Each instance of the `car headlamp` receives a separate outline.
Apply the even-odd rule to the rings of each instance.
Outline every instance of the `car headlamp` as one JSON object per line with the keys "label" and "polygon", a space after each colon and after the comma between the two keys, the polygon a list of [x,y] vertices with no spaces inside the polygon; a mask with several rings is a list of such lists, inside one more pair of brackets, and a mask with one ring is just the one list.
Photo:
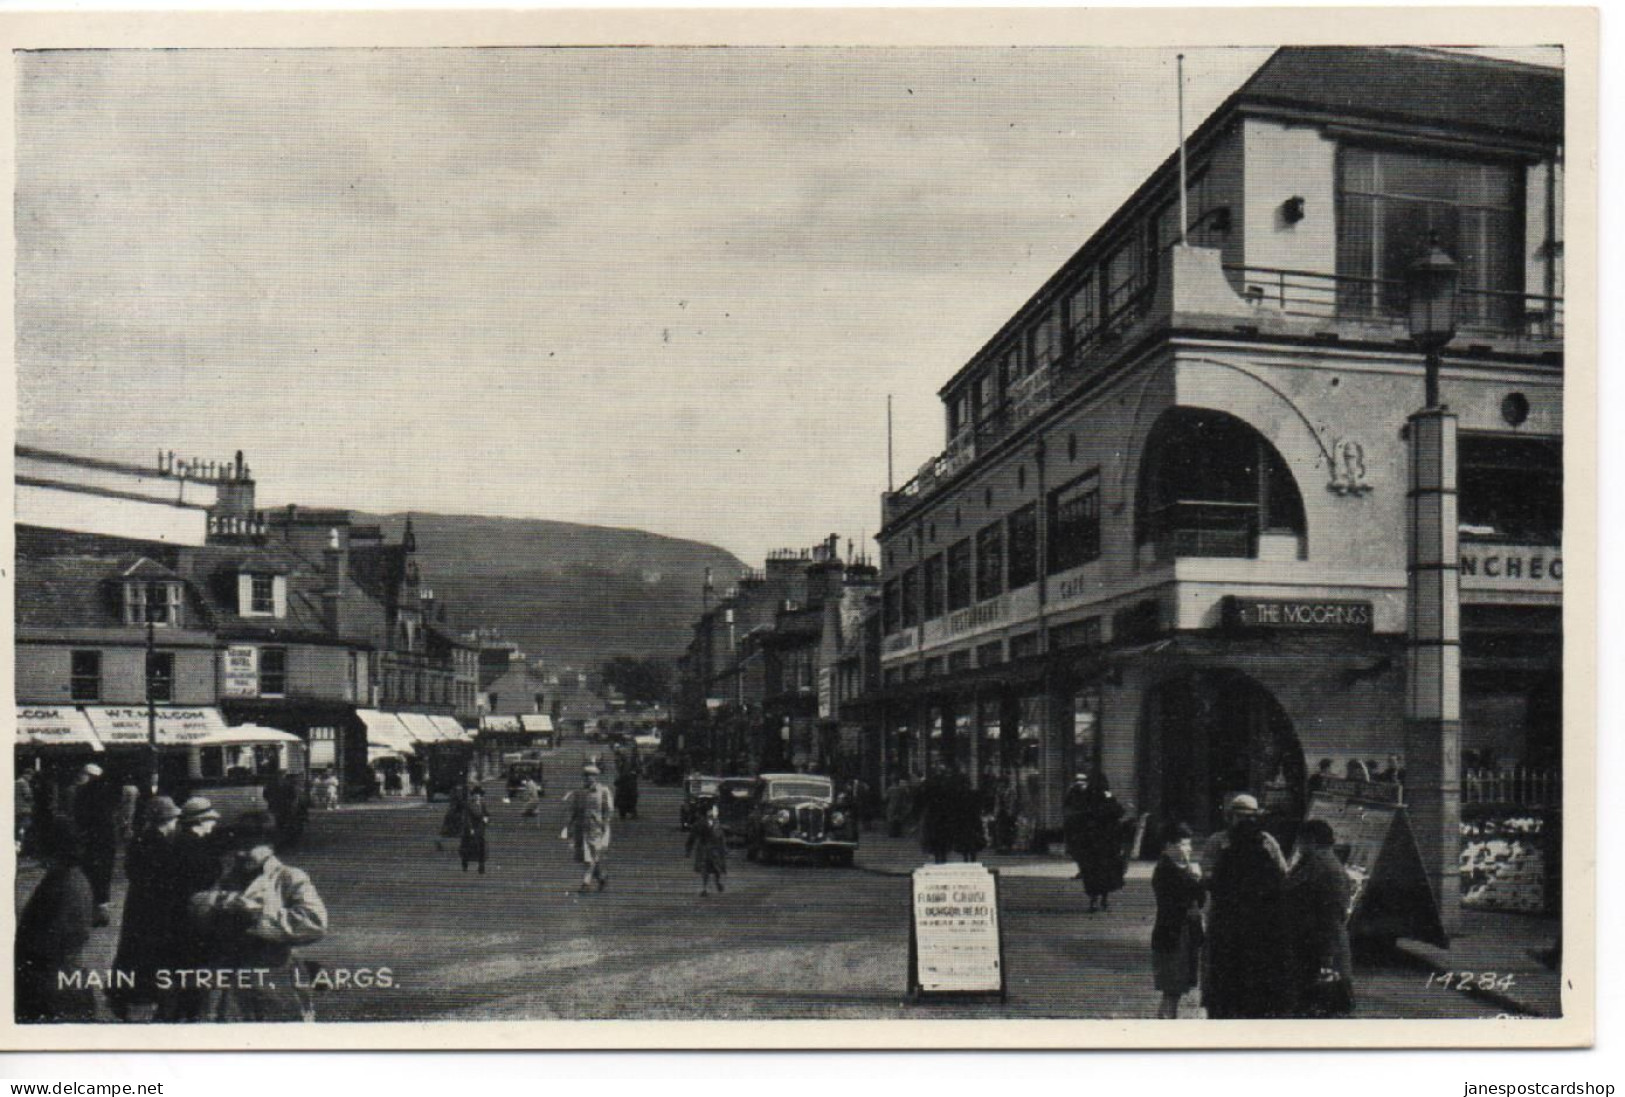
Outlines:
{"label": "car headlamp", "polygon": [[788,826],[792,819],[792,813],[787,809],[780,809],[775,813],[775,818],[778,824],[782,826]]}
{"label": "car headlamp", "polygon": [[844,813],[840,811],[834,811],[830,817],[830,826],[838,828],[844,826],[846,822],[846,817]]}

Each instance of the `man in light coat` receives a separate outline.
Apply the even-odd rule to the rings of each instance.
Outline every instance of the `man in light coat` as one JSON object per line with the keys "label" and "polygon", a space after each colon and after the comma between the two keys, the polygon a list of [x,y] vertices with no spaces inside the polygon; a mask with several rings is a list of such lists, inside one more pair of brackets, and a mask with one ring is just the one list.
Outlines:
{"label": "man in light coat", "polygon": [[615,800],[609,789],[598,782],[601,772],[597,765],[589,764],[583,768],[583,786],[566,795],[565,799],[569,812],[569,818],[563,836],[573,843],[576,860],[586,866],[579,892],[584,893],[594,889],[601,891],[607,887],[608,878],[603,869],[611,834],[611,819],[615,810]]}

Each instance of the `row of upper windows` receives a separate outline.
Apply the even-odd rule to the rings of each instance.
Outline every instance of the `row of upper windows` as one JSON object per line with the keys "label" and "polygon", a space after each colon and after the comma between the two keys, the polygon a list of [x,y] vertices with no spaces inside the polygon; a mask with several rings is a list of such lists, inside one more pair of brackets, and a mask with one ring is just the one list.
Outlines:
{"label": "row of upper windows", "polygon": [[[123,584],[123,619],[127,625],[183,628],[186,621],[185,584],[180,580],[132,581]],[[287,611],[286,577],[276,573],[245,573],[238,576],[238,616],[285,618]]]}
{"label": "row of upper windows", "polygon": [[[1337,316],[1403,315],[1406,269],[1435,242],[1456,260],[1461,272],[1463,322],[1516,327],[1527,307],[1525,254],[1526,204],[1524,165],[1485,157],[1445,156],[1434,151],[1347,143],[1338,148],[1334,205]],[[1170,194],[1154,214],[1131,225],[1097,261],[1078,268],[1061,290],[1036,307],[1031,318],[980,363],[980,367],[946,396],[950,440],[1022,398],[1024,381],[1065,356],[1087,353],[1101,338],[1118,330],[1155,283],[1167,249],[1178,243],[1178,202]],[[1230,237],[1229,208],[1205,171],[1198,168],[1188,189],[1189,243],[1199,247],[1217,247]],[[1563,229],[1553,208],[1543,229],[1555,264]]]}
{"label": "row of upper windows", "polygon": [[[70,696],[73,701],[94,703],[102,700],[104,693],[103,653],[99,650],[73,650],[70,655]],[[287,649],[278,647],[263,647],[258,649],[257,666],[258,695],[262,697],[281,697],[287,693]],[[149,652],[146,658],[146,699],[166,703],[174,700],[175,656],[174,652]]]}
{"label": "row of upper windows", "polygon": [[[1039,571],[1037,504],[1030,503],[983,527],[972,537],[965,538],[883,585],[883,630],[888,633],[915,625],[1035,582]],[[1048,574],[1054,574],[1094,560],[1100,555],[1100,500],[1098,471],[1091,471],[1048,493]]]}

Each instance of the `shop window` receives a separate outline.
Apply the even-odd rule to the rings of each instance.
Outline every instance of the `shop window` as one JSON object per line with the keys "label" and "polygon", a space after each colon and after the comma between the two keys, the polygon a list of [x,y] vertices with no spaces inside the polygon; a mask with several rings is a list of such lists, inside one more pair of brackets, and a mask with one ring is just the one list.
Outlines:
{"label": "shop window", "polygon": [[950,546],[947,553],[947,610],[952,611],[966,608],[971,604],[973,587],[973,564],[971,539],[965,538]]}
{"label": "shop window", "polygon": [[1004,544],[1004,524],[997,521],[986,526],[978,532],[976,539],[976,599],[985,600],[999,595],[1003,590]]}
{"label": "shop window", "polygon": [[259,650],[259,683],[261,696],[272,697],[284,696],[287,691],[287,649],[278,647],[266,647]]}
{"label": "shop window", "polygon": [[1465,326],[1486,323],[1499,328],[1514,327],[1522,320],[1524,284],[1523,242],[1525,225],[1522,171],[1515,165],[1388,148],[1346,146],[1340,151],[1338,175],[1337,260],[1340,314],[1404,318],[1407,309],[1406,270],[1435,241],[1460,267],[1459,318]]}
{"label": "shop window", "polygon": [[1562,450],[1560,440],[1463,434],[1458,438],[1458,488],[1460,536],[1465,540],[1540,545],[1562,544],[1563,496]]}
{"label": "shop window", "polygon": [[174,701],[175,655],[171,652],[152,652],[147,655],[146,666],[146,678],[147,700],[157,703],[168,703]]}
{"label": "shop window", "polygon": [[1092,471],[1049,493],[1049,573],[1053,574],[1076,567],[1098,558],[1100,554],[1100,505],[1098,472]]}
{"label": "shop window", "polygon": [[93,650],[80,650],[71,652],[70,681],[70,695],[73,701],[97,702],[101,698],[101,652]]}
{"label": "shop window", "polygon": [[1055,627],[1050,629],[1050,650],[1058,651],[1083,648],[1096,648],[1102,645],[1102,625],[1100,617],[1091,617],[1083,620]]}
{"label": "shop window", "polygon": [[1179,557],[1213,557],[1301,559],[1306,557],[1306,532],[1303,503],[1297,485],[1279,453],[1260,433],[1235,417],[1217,412],[1178,408],[1164,414],[1146,440],[1136,503],[1136,542],[1144,561],[1166,562]]}
{"label": "shop window", "polygon": [[931,620],[941,615],[943,611],[944,579],[944,559],[942,554],[938,553],[927,560],[924,566],[923,577],[922,615],[924,620]]}
{"label": "shop window", "polygon": [[1038,537],[1036,504],[1028,504],[1011,513],[1008,520],[1009,589],[1015,590],[1036,581],[1038,572]]}
{"label": "shop window", "polygon": [[1072,759],[1074,772],[1088,772],[1098,760],[1099,737],[1098,733],[1101,703],[1100,691],[1091,687],[1076,692],[1073,697]]}
{"label": "shop window", "polygon": [[901,581],[901,619],[903,628],[911,628],[919,623],[919,604],[918,595],[919,577],[917,568],[911,568],[904,572]]}

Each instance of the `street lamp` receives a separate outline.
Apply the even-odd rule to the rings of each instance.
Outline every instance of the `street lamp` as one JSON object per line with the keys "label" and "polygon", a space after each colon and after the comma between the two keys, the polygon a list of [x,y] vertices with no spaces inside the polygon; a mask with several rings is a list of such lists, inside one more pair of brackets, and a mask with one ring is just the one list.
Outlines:
{"label": "street lamp", "polygon": [[1424,407],[1409,417],[1410,471],[1407,504],[1407,689],[1404,793],[1422,858],[1437,904],[1445,940],[1460,927],[1459,851],[1460,847],[1460,665],[1456,416],[1440,401],[1440,367],[1443,350],[1455,336],[1459,267],[1432,239],[1425,254],[1408,269],[1406,283],[1409,296],[1408,323],[1411,342],[1426,355]]}

